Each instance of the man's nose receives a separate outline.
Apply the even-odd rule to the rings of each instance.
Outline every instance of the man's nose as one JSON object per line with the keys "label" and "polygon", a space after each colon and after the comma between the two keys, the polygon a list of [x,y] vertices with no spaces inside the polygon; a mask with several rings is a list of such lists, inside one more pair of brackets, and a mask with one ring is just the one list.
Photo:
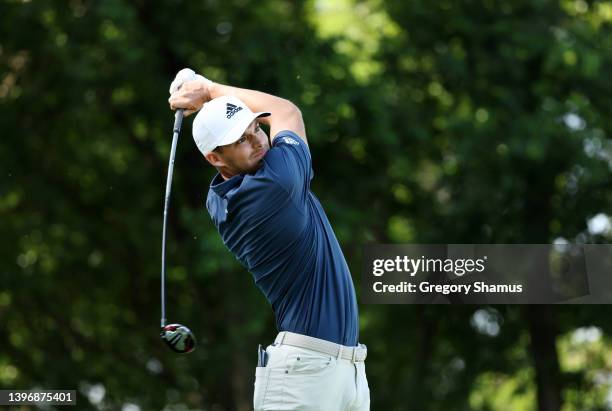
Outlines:
{"label": "man's nose", "polygon": [[249,135],[249,140],[253,148],[260,148],[263,144],[262,140],[261,142],[260,140],[256,134],[253,134]]}

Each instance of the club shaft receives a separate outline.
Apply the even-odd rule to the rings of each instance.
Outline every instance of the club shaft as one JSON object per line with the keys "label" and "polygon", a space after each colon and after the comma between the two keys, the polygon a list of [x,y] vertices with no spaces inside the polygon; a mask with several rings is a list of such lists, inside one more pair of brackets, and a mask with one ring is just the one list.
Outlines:
{"label": "club shaft", "polygon": [[173,137],[169,161],[166,185],[163,219],[162,244],[161,259],[161,327],[164,327],[166,322],[165,295],[165,262],[166,240],[167,217],[169,206],[173,173],[177,142],[179,137],[181,125],[183,117],[183,109],[178,109],[175,114],[175,120],[173,130]]}

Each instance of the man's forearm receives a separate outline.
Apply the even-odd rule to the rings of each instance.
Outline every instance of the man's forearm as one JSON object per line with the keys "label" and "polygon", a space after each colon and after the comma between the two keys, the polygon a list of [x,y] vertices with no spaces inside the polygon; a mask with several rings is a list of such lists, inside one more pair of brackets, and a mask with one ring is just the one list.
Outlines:
{"label": "man's forearm", "polygon": [[230,95],[238,98],[244,102],[253,112],[267,111],[291,111],[295,106],[290,101],[276,96],[255,90],[245,89],[217,83],[212,83],[209,88],[210,98],[213,99],[219,97]]}
{"label": "man's forearm", "polygon": [[253,112],[259,112],[266,111],[271,113],[271,116],[259,118],[259,121],[270,126],[270,133],[272,138],[279,132],[283,130],[289,130],[293,131],[306,141],[306,136],[305,129],[301,113],[298,107],[289,100],[259,91],[235,87],[216,83],[212,83],[208,88],[211,99],[223,96],[230,95],[238,98],[244,102]]}

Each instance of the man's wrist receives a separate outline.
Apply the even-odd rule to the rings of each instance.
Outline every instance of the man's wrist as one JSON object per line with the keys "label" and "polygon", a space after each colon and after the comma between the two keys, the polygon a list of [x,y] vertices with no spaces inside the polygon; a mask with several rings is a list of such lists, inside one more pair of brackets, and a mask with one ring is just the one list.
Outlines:
{"label": "man's wrist", "polygon": [[207,82],[205,85],[207,92],[209,101],[210,100],[211,100],[219,96],[217,94],[218,84],[214,82],[207,79],[206,78]]}

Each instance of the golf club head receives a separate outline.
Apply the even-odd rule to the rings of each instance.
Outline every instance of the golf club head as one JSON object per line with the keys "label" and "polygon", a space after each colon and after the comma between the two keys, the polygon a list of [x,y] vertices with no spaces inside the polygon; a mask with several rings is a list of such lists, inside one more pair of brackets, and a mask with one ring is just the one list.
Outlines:
{"label": "golf club head", "polygon": [[161,328],[161,338],[172,350],[178,353],[188,353],[194,351],[196,343],[194,335],[188,327],[180,324],[169,324]]}

